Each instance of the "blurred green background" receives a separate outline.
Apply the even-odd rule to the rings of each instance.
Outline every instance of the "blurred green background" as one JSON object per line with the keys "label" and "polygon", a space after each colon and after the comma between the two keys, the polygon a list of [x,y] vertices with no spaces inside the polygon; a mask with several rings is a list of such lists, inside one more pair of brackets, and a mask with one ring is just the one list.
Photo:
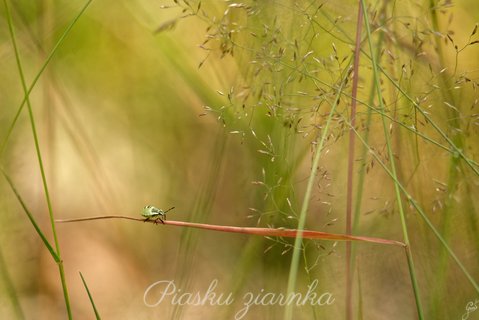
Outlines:
{"label": "blurred green background", "polygon": [[[167,219],[224,225],[296,228],[313,155],[341,81],[350,68],[356,30],[357,2],[275,1],[139,1],[93,1],[60,45],[30,95],[55,219],[63,219],[115,214],[139,217],[142,207],[149,204],[165,209],[176,206]],[[392,120],[390,130],[399,179],[419,204],[477,283],[479,276],[478,176],[450,147],[438,128],[471,160],[478,160],[478,101],[479,35],[473,31],[479,18],[479,8],[474,1],[451,2],[381,1],[367,4],[374,41],[381,66],[402,88],[401,92],[383,75],[381,79],[386,112]],[[56,225],[74,319],[95,318],[79,272],[84,276],[100,314],[106,319],[233,319],[243,305],[245,293],[286,293],[294,241],[146,224],[114,219]],[[24,96],[7,21],[8,4],[26,83],[30,85],[63,33],[87,1],[25,1],[5,1],[0,8],[0,121],[1,165],[49,240],[53,237],[27,107],[23,108],[10,136],[9,131]],[[6,179],[0,179],[0,274],[0,313],[4,319],[63,319],[67,317],[58,268],[27,217]],[[357,132],[368,139],[369,152],[357,139],[353,198],[360,203],[354,234],[403,241],[393,181],[370,153],[375,152],[389,165],[378,102],[374,96],[372,67],[368,45],[364,39],[359,70]],[[417,314],[406,257],[402,248],[363,243],[357,243],[353,282],[354,319],[415,319]],[[425,319],[458,319],[465,313],[468,302],[479,299],[479,294],[419,214],[404,201]],[[334,114],[309,207],[306,229],[337,233],[345,233],[348,139],[351,96],[351,78]],[[296,292],[305,293],[313,280],[318,279],[317,293],[331,292],[335,299],[333,305],[294,307],[294,319],[340,319],[345,317],[345,243],[304,240]],[[166,301],[155,307],[145,306],[144,291],[158,280],[173,280],[182,292],[205,293],[214,279],[218,280],[217,294],[233,292],[236,302],[229,306],[179,306]],[[282,319],[284,306],[252,306],[244,319]],[[430,115],[435,127],[416,111],[406,94]],[[479,311],[470,313],[470,319],[479,318]]]}

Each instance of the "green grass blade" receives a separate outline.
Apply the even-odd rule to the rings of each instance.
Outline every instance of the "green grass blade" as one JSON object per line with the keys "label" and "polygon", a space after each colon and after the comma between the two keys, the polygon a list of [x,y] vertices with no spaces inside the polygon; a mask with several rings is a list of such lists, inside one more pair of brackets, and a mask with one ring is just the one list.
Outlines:
{"label": "green grass blade", "polygon": [[[302,243],[302,230],[304,229],[309,202],[312,195],[312,191],[316,176],[320,157],[325,142],[328,135],[329,127],[334,113],[339,101],[345,83],[349,76],[351,70],[348,68],[346,73],[343,78],[340,85],[337,89],[337,94],[325,125],[322,131],[321,137],[316,149],[308,182],[298,222],[298,233],[295,239],[290,271],[288,280],[287,293],[288,295],[295,291],[297,275],[299,267],[300,251]],[[289,304],[285,307],[284,318],[285,320],[289,320],[293,319],[293,306]]]}
{"label": "green grass blade", "polygon": [[[44,168],[36,126],[33,112],[29,97],[30,92],[27,87],[18,49],[15,34],[13,23],[7,0],[4,0],[8,25],[13,48],[20,78],[22,87],[25,95],[25,99],[29,114],[30,122],[39,166],[41,174],[43,187],[47,204],[54,242],[55,248],[55,254],[54,258],[58,265],[65,303],[69,319],[72,319],[72,314],[64,270],[63,264],[61,258],[60,248],[55,225],[53,210]],[[65,37],[73,25],[83,13],[91,2],[92,0],[88,1],[80,12],[70,25],[70,27],[64,35]],[[47,59],[47,62],[44,66],[50,61],[54,53],[61,43],[61,41],[59,41],[54,49]],[[18,117],[16,116],[11,127],[12,130]],[[49,245],[48,249],[52,252],[53,248]],[[20,107],[18,114],[20,113],[22,107]],[[8,134],[5,142],[8,140]],[[39,74],[44,71],[42,69]]]}
{"label": "green grass blade", "polygon": [[[8,129],[5,137],[0,148],[0,157],[2,156],[5,150],[6,146],[15,126],[18,119],[33,89],[37,83],[46,68],[49,64],[55,54],[70,32],[73,27],[86,10],[93,0],[88,0],[84,6],[80,11],[74,18],[65,30],[56,43],[48,56],[33,80],[26,93],[19,107],[11,124]],[[10,17],[9,9],[6,14]],[[7,6],[6,0],[4,0],[5,6]]]}
{"label": "green grass blade", "polygon": [[[357,103],[357,96],[359,77],[359,68],[360,54],[363,10],[360,3],[358,1],[358,12],[356,28],[356,37],[354,55],[352,92],[351,111],[351,126],[356,127]],[[353,189],[355,149],[356,144],[354,131],[350,128],[349,133],[348,159],[347,172],[347,187],[346,210],[346,234],[351,235],[352,233],[352,217],[353,195]],[[353,311],[352,281],[353,275],[353,259],[352,244],[347,242],[346,247],[346,319],[351,320]]]}
{"label": "green grass blade", "polygon": [[[422,133],[399,122],[397,124],[430,142],[439,147],[445,150],[453,152],[465,161],[470,168],[479,176],[479,164],[465,155],[462,149],[457,146],[447,135],[431,118],[428,113],[421,109],[418,103],[403,89],[399,85],[380,65],[377,65],[378,69],[383,75],[387,77],[391,84],[393,84],[398,90],[427,120],[440,135],[449,145],[451,149],[428,137]],[[345,36],[351,45],[354,45],[353,40],[348,33],[337,24],[336,28],[341,34]],[[327,15],[323,10],[319,12],[331,22],[334,20]],[[371,56],[366,52],[363,49],[362,52],[367,58],[371,59]],[[359,101],[357,102],[365,105],[369,108],[374,108],[363,102]],[[433,15],[433,19],[435,19],[436,12],[434,10]],[[378,112],[383,116],[385,116],[380,109]],[[437,26],[437,22],[432,21],[436,27]],[[303,74],[307,77],[311,75]],[[438,56],[442,56],[441,52]],[[345,96],[349,96],[346,92]],[[437,47],[441,49],[441,46]],[[390,117],[387,114],[386,117]]]}
{"label": "green grass blade", "polygon": [[[16,39],[10,12],[7,1],[4,0],[9,29],[18,69],[22,87],[26,96],[26,102],[29,114],[29,117],[33,135],[36,153],[42,179],[42,181],[50,219],[54,241],[56,257],[57,257],[56,261],[59,267],[60,276],[64,295],[65,302],[69,319],[72,319],[72,316],[67,287],[64,274],[59,244],[57,236],[49,191],[44,168],[36,126],[30,100],[28,96],[28,92],[20,58],[18,48],[16,43]],[[53,250],[50,246],[49,250]]]}
{"label": "green grass blade", "polygon": [[430,115],[421,108],[416,101],[409,96],[399,85],[392,77],[379,66],[378,66],[381,71],[388,79],[400,92],[421,114],[433,127],[441,136],[451,147],[454,154],[463,159],[469,167],[473,170],[475,174],[479,176],[479,165],[474,161],[468,158],[464,153],[462,149],[458,147],[438,125],[431,119]]}
{"label": "green grass blade", "polygon": [[89,289],[85,280],[81,272],[79,272],[81,279],[86,290],[90,301],[92,305],[95,315],[96,319],[99,320],[101,319],[100,315],[96,307],[93,299]]}
{"label": "green grass blade", "polygon": [[[476,291],[479,293],[479,286],[472,276],[467,270],[460,260],[441,235],[427,216],[424,211],[421,207],[413,198],[407,191],[405,187],[397,180],[395,182],[398,186],[403,194],[408,200],[411,204],[421,216],[428,226],[444,247],[459,267]],[[376,152],[369,147],[356,130],[355,130],[359,140],[367,147],[370,153],[392,179],[395,179],[395,177],[386,165],[376,153]]]}
{"label": "green grass blade", "polygon": [[[416,302],[417,312],[420,320],[424,318],[422,308],[416,274],[415,271],[413,257],[411,251],[407,225],[400,192],[399,183],[397,176],[394,157],[387,125],[385,117],[381,117],[383,126],[385,140],[386,140],[387,149],[390,161],[391,171],[394,184],[395,193],[399,211],[404,241],[407,246],[406,251],[409,270],[415,298]],[[364,0],[361,0],[361,4],[365,13],[364,16],[367,35],[367,40],[371,57],[371,61],[374,78],[374,86],[376,87],[377,97],[381,110],[385,110],[384,101],[382,95],[378,65],[373,46],[369,21],[366,5]],[[352,125],[351,128],[355,128]]]}
{"label": "green grass blade", "polygon": [[35,219],[27,207],[25,203],[15,187],[12,181],[8,175],[6,173],[3,168],[0,167],[1,171],[11,188],[17,198],[23,209],[33,226],[45,245],[52,256],[53,258],[57,263],[60,262],[60,258],[55,251],[40,228]]}
{"label": "green grass blade", "polygon": [[0,278],[7,292],[7,294],[10,299],[10,304],[16,316],[16,319],[25,319],[25,316],[18,299],[18,297],[11,278],[7,269],[7,267],[1,248],[0,250]]}

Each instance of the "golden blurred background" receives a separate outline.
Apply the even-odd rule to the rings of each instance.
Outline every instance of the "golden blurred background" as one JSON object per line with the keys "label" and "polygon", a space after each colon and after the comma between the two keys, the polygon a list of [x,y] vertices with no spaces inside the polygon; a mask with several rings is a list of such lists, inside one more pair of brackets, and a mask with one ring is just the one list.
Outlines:
{"label": "golden blurred background", "polygon": [[[25,81],[29,87],[54,49],[54,54],[29,95],[55,220],[105,215],[124,215],[138,218],[145,204],[165,209],[174,206],[167,219],[234,226],[296,227],[317,142],[323,130],[342,78],[347,74],[355,43],[358,2],[274,1],[92,1],[56,49],[58,42],[88,1],[5,1],[0,8],[0,107],[1,166],[48,240],[53,244],[52,228],[27,106],[15,118],[24,96],[7,17],[11,18]],[[393,120],[390,129],[400,179],[475,280],[479,279],[479,243],[477,209],[478,176],[451,148],[443,135],[411,106],[408,96],[430,114],[435,125],[473,161],[478,158],[478,39],[474,29],[479,18],[479,7],[474,1],[376,2],[367,4],[375,46],[382,67],[405,91],[398,90],[385,76],[381,76],[386,112]],[[100,315],[106,319],[236,319],[247,294],[286,293],[294,241],[190,229],[115,219],[55,224],[74,319],[96,318],[79,271],[84,277]],[[0,181],[0,260],[0,314],[2,319],[64,319],[68,317],[57,264],[33,227],[6,179]],[[358,133],[368,136],[369,151],[357,139],[354,175],[354,200],[361,201],[355,234],[403,241],[393,181],[370,153],[375,152],[389,165],[378,101],[374,96],[370,53],[364,28],[359,72]],[[404,249],[360,242],[355,247],[353,290],[354,319],[416,319],[417,313]],[[479,294],[421,217],[404,198],[411,246],[426,319],[457,319],[466,312],[468,303],[479,300]],[[307,218],[306,229],[344,234],[351,80],[341,96],[323,152]],[[345,243],[304,240],[296,292],[306,293],[310,284],[317,278],[317,293],[331,292],[335,302],[326,306],[294,306],[294,319],[342,319],[345,312]],[[216,294],[234,294],[232,305],[180,305],[168,299],[154,307],[145,304],[145,290],[158,281],[173,281],[181,292],[204,294],[217,279]],[[243,319],[282,319],[285,307],[277,304],[252,306]],[[162,291],[154,289],[150,300],[152,304]],[[357,185],[363,171],[364,185]]]}

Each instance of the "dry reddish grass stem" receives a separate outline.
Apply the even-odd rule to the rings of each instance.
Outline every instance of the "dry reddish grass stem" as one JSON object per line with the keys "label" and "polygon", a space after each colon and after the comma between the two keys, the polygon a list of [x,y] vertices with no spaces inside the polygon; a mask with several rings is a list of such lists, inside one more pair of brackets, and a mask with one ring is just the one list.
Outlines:
{"label": "dry reddish grass stem", "polygon": [[[164,225],[195,228],[200,229],[234,233],[248,234],[253,235],[276,237],[284,237],[295,238],[300,231],[295,229],[271,228],[242,227],[215,225],[178,221],[169,220],[164,222]],[[302,237],[309,239],[317,239],[337,241],[359,241],[380,244],[402,246],[404,248],[405,244],[399,241],[380,238],[359,236],[347,235],[307,230],[302,230]],[[147,222],[159,225],[163,225],[161,222],[159,223],[154,220],[148,220],[146,221],[142,218],[135,218],[127,216],[107,215],[109,216],[101,216],[60,220],[54,220],[58,223],[80,222],[83,221],[109,219],[124,219],[142,222]]]}

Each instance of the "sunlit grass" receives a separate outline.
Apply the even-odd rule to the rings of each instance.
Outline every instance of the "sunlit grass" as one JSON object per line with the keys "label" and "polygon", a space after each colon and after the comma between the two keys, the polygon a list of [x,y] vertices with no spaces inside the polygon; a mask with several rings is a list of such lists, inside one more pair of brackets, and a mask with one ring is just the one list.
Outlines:
{"label": "sunlit grass", "polygon": [[[190,1],[107,3],[86,1],[32,4],[4,0],[5,32],[2,47],[4,73],[0,141],[3,198],[1,274],[6,283],[0,290],[12,302],[4,313],[29,318],[47,304],[49,317],[99,317],[97,307],[104,318],[143,317],[192,318],[199,309],[202,317],[234,318],[245,292],[303,293],[309,284],[318,279],[321,290],[334,292],[335,302],[332,306],[254,306],[247,315],[254,318],[354,318],[460,318],[478,292],[478,241],[477,199],[478,163],[477,72],[477,27],[467,12],[440,4],[362,2],[365,17],[359,43],[355,40],[358,2],[323,3],[307,2],[236,2]],[[146,287],[160,279],[172,279],[185,292],[201,291],[214,279],[219,279],[218,291],[234,293],[235,301],[231,306],[202,308],[165,303],[150,309],[141,301]],[[304,229],[331,234],[348,234],[346,210],[353,208],[352,235],[403,241],[408,249],[355,242],[350,260],[345,243],[280,234],[286,230]],[[116,219],[57,225],[53,220],[118,215],[140,219],[140,209],[147,204],[177,208],[168,218],[176,227],[133,223]],[[190,223],[220,227],[224,233],[185,228]],[[351,101],[357,101],[356,125],[351,125]],[[359,65],[352,66],[354,48],[360,49]],[[232,230],[262,230],[262,237]],[[346,265],[349,259],[352,278],[348,285]],[[60,282],[55,268],[50,257],[60,265]],[[20,73],[9,66],[19,61]],[[29,250],[32,243],[45,250]],[[357,94],[351,88],[357,80]]]}

